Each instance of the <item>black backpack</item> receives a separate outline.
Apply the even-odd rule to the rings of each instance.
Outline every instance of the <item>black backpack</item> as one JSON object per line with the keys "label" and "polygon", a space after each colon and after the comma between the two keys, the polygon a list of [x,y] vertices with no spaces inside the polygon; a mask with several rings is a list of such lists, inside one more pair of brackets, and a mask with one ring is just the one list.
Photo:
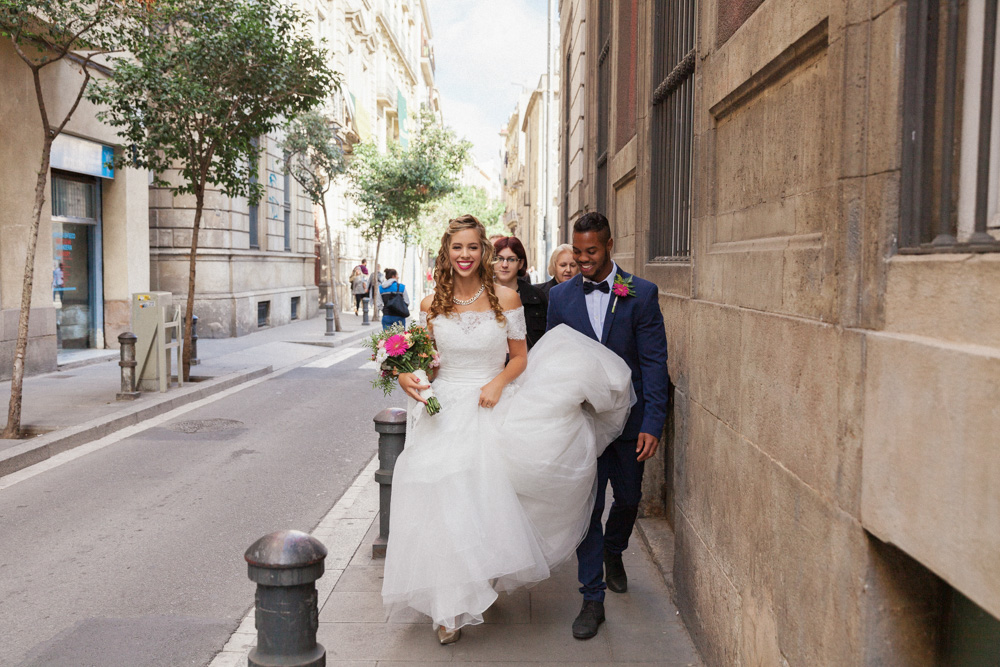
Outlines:
{"label": "black backpack", "polygon": [[409,317],[409,310],[404,300],[403,294],[400,290],[400,284],[396,282],[394,291],[380,292],[383,305],[383,313],[388,316],[395,317]]}

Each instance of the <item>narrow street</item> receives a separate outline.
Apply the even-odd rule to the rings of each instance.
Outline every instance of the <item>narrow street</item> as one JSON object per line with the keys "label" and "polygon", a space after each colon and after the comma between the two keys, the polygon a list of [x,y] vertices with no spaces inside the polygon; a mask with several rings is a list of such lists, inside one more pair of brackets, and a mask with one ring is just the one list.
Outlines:
{"label": "narrow street", "polygon": [[256,538],[275,530],[289,528],[311,531],[377,451],[371,419],[378,410],[402,400],[400,396],[385,398],[368,386],[372,371],[364,367],[368,359],[360,347],[340,348],[316,361],[224,394],[198,407],[181,408],[149,423],[152,427],[0,491],[0,628],[0,665],[73,666],[204,665],[224,644],[253,602],[253,586],[246,576],[243,552]]}

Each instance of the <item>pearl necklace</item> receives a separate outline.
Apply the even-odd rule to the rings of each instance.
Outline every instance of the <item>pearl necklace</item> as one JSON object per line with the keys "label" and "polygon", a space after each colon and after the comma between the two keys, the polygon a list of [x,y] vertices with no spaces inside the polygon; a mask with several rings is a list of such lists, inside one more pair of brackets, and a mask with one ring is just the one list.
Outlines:
{"label": "pearl necklace", "polygon": [[482,294],[485,289],[485,284],[483,284],[475,294],[473,297],[467,300],[460,300],[456,298],[452,297],[453,303],[457,305],[466,306],[471,304],[477,300]]}

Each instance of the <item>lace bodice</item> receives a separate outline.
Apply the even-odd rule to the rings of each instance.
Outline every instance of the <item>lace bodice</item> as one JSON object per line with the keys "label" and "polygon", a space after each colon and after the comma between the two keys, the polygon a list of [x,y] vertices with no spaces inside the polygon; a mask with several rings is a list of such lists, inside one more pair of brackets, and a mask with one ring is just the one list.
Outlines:
{"label": "lace bodice", "polygon": [[[522,340],[527,336],[523,307],[503,312],[507,322],[502,324],[497,321],[493,311],[467,311],[446,316],[437,316],[431,321],[436,346],[442,358],[437,380],[461,382],[488,382],[503,369],[507,353],[507,339]],[[420,323],[426,325],[426,312],[420,312]]]}

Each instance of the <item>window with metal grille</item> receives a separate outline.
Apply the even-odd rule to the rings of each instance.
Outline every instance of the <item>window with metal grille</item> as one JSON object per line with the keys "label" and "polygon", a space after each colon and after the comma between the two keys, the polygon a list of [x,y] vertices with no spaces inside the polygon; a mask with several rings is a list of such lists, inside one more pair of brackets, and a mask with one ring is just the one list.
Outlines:
{"label": "window with metal grille", "polygon": [[287,167],[291,155],[286,151],[284,155],[284,163],[286,167],[284,171],[283,187],[284,189],[283,200],[283,225],[284,247],[284,251],[291,251],[291,177]]}
{"label": "window with metal grille", "polygon": [[904,79],[903,154],[901,186],[899,249],[901,253],[960,252],[1000,252],[1000,125],[993,116],[1000,107],[1000,86],[995,85],[997,46],[997,0],[963,3],[958,0],[911,0],[907,6],[906,58]]}
{"label": "window with metal grille", "polygon": [[615,138],[616,150],[621,150],[636,133],[637,99],[637,80],[636,76],[638,0],[620,0],[616,5],[618,12],[617,71],[616,118],[616,129]]}
{"label": "window with metal grille", "polygon": [[651,101],[651,165],[649,255],[653,262],[686,261],[690,258],[691,196],[694,73],[696,61],[696,0],[676,0],[655,3],[654,30],[653,94]]}
{"label": "window with metal grille", "polygon": [[[259,249],[259,207],[257,203],[251,203],[248,208],[249,218],[249,247],[252,249]],[[258,169],[255,157],[250,159],[254,160],[250,170],[249,180],[252,185],[258,183]],[[259,140],[255,137],[251,142],[255,149],[259,147]]]}
{"label": "window with metal grille", "polygon": [[258,327],[264,327],[269,326],[270,310],[270,301],[262,301],[257,303],[257,315]]}
{"label": "window with metal grille", "polygon": [[609,156],[608,152],[610,115],[610,82],[611,16],[611,2],[599,2],[598,42],[601,46],[598,57],[598,87],[597,150],[595,203],[597,212],[607,214],[608,169]]}

